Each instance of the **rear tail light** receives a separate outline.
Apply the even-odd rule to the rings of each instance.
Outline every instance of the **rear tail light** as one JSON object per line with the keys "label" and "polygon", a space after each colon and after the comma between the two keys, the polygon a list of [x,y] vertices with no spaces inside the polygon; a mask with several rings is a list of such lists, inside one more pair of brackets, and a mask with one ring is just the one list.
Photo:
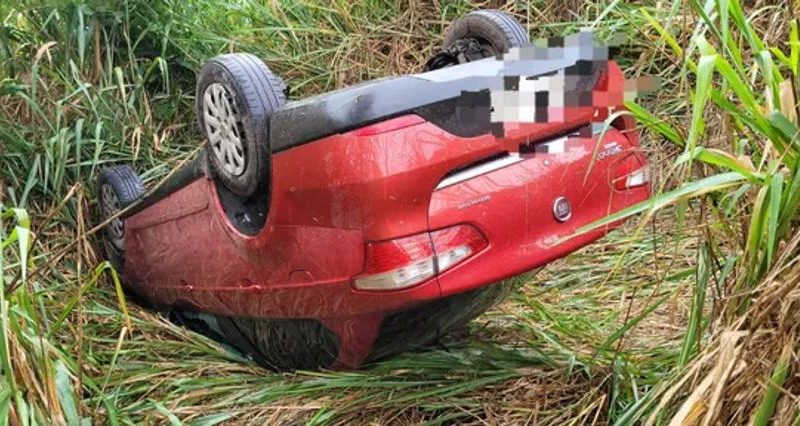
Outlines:
{"label": "rear tail light", "polygon": [[487,246],[487,242],[483,235],[474,227],[469,225],[460,225],[431,232],[431,239],[434,247],[437,270],[440,273],[449,269],[476,253],[480,251]]}
{"label": "rear tail light", "polygon": [[434,255],[429,233],[424,233],[408,237],[387,241],[372,243],[368,243],[366,249],[366,263],[364,273],[354,281],[357,288],[371,290],[383,290],[404,288],[426,280],[435,275]]}
{"label": "rear tail light", "polygon": [[650,182],[650,174],[649,167],[645,166],[635,171],[626,177],[625,187],[629,189],[647,184]]}
{"label": "rear tail light", "polygon": [[365,271],[354,280],[355,287],[364,290],[393,290],[406,288],[426,281],[462,262],[489,245],[484,237],[475,227],[468,225],[457,225],[457,226],[388,241],[367,243]]}
{"label": "rear tail light", "polygon": [[646,159],[642,153],[636,149],[632,149],[615,161],[613,165],[610,169],[614,188],[619,191],[623,191],[646,185],[650,183],[650,171]]}
{"label": "rear tail light", "polygon": [[614,185],[616,189],[621,191],[638,187],[649,184],[650,180],[650,172],[649,167],[645,165],[625,175],[618,177],[614,180]]}

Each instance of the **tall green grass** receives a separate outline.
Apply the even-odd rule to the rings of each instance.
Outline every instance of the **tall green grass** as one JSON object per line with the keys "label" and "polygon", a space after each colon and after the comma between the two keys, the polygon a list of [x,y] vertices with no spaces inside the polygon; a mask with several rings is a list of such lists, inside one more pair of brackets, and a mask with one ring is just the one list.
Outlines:
{"label": "tall green grass", "polygon": [[[641,121],[650,124],[650,130],[678,146],[682,151],[672,165],[672,172],[685,181],[679,187],[603,220],[594,226],[642,212],[650,213],[667,205],[676,205],[685,209],[687,199],[702,198],[708,211],[708,230],[699,261],[690,318],[678,367],[683,367],[698,353],[709,325],[714,322],[742,324],[768,275],[795,262],[797,253],[790,241],[798,232],[797,210],[800,198],[800,123],[798,119],[800,92],[800,49],[799,22],[789,5],[746,10],[738,0],[708,0],[703,3],[695,0],[690,3],[694,18],[691,35],[671,32],[644,11],[650,25],[692,86],[688,91],[686,127],[681,127],[659,118],[659,114],[631,103],[630,108]],[[765,424],[775,411],[778,389],[767,385],[754,421],[758,424]],[[781,385],[785,379],[791,346],[777,362],[773,378]],[[717,288],[716,318],[711,318],[703,307],[710,288]],[[648,411],[634,405],[636,415],[625,419],[639,418]]]}
{"label": "tall green grass", "polygon": [[5,288],[6,271],[19,271],[24,283],[18,290],[9,294],[0,290],[0,423],[28,425],[55,422],[78,424],[80,400],[73,382],[74,359],[48,337],[48,323],[43,308],[41,290],[27,281],[31,239],[29,218],[25,210],[9,208],[0,205],[0,277],[0,288]]}

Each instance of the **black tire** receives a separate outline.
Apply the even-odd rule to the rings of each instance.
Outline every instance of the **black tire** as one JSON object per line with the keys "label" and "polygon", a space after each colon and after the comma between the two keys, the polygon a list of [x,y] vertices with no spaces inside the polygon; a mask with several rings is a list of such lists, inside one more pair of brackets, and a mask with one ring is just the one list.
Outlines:
{"label": "black tire", "polygon": [[[276,75],[258,58],[249,54],[236,53],[217,56],[208,61],[201,69],[198,78],[196,97],[196,111],[201,131],[209,142],[207,146],[209,162],[215,177],[230,191],[240,196],[249,197],[260,191],[268,190],[270,173],[269,118],[273,111],[286,103],[283,81]],[[217,108],[219,103],[230,106],[230,113],[217,115],[211,107]],[[220,139],[237,141],[232,149],[222,149]],[[206,112],[213,118],[232,116],[230,120],[217,120],[215,124],[206,119]],[[236,152],[242,158],[232,158],[232,152]],[[224,121],[227,125],[217,124]],[[216,125],[217,133],[213,131]],[[220,133],[219,137],[213,136]]]}
{"label": "black tire", "polygon": [[473,38],[485,47],[490,47],[494,52],[486,52],[495,54],[506,53],[512,47],[518,47],[529,43],[529,37],[525,28],[511,16],[499,10],[491,9],[474,11],[456,20],[448,29],[445,36],[443,45],[445,49],[454,44],[458,40]]}
{"label": "black tire", "polygon": [[508,52],[513,47],[519,47],[529,43],[529,39],[526,29],[511,16],[499,10],[487,9],[472,12],[453,22],[445,34],[444,41],[440,50],[425,64],[425,71],[433,70],[493,56]]}
{"label": "black tire", "polygon": [[[101,222],[104,222],[121,210],[132,204],[144,195],[145,191],[141,179],[132,167],[128,165],[119,165],[103,169],[99,174],[97,182],[97,194],[101,215]],[[103,242],[108,260],[119,273],[124,273],[124,256],[125,252],[124,243],[124,218],[114,218],[103,230]]]}
{"label": "black tire", "polygon": [[[267,368],[278,371],[329,368],[337,358],[339,349],[337,337],[318,321],[305,319],[285,320],[233,317],[202,313],[175,311],[174,315],[178,322],[217,341],[229,345],[247,357]],[[446,334],[464,325],[491,307],[503,300],[516,284],[510,280],[451,296],[393,314],[385,318],[368,362],[382,360],[406,351],[417,350],[433,343]]]}

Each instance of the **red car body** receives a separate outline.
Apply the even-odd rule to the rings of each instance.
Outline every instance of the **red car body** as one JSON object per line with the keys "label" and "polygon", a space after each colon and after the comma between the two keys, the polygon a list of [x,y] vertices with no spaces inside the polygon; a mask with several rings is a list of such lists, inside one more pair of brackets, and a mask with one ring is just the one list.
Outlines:
{"label": "red car body", "polygon": [[[405,114],[332,135],[272,154],[269,213],[262,229],[251,236],[239,231],[226,215],[215,182],[204,175],[125,219],[125,277],[156,306],[178,307],[224,315],[270,318],[314,318],[328,328],[340,341],[336,366],[356,366],[369,354],[383,319],[391,313],[450,295],[482,287],[549,263],[603,236],[611,226],[566,239],[580,227],[650,197],[646,180],[627,185],[625,179],[646,167],[632,119],[621,116],[601,135],[596,126],[621,108],[622,74],[612,61],[604,81],[595,91],[595,105],[565,107],[557,113],[567,119],[552,122],[506,123],[501,137],[491,133],[468,137],[456,136],[417,114]],[[370,251],[382,242],[408,238],[435,239],[436,231],[454,228],[478,241],[465,259],[421,282],[403,289],[373,290],[358,288],[354,283],[371,268]],[[563,197],[571,211],[559,218],[552,209]]]}

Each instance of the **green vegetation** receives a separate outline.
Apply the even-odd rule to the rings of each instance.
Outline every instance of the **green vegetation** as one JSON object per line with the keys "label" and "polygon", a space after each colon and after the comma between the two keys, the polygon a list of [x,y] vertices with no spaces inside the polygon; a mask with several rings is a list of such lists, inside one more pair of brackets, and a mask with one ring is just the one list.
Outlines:
{"label": "green vegetation", "polygon": [[431,351],[409,354],[353,372],[270,373],[124,299],[115,275],[96,250],[93,179],[102,164],[131,162],[151,185],[195,152],[200,142],[193,120],[194,72],[206,58],[228,51],[248,51],[261,57],[288,82],[294,99],[375,77],[419,70],[453,19],[484,4],[457,0],[408,4],[389,0],[351,2],[226,0],[0,1],[0,285],[0,422],[15,424],[66,424],[375,423],[603,423],[798,422],[798,360],[798,204],[800,200],[800,109],[799,3],[746,6],[735,0],[644,2],[640,5],[614,0],[515,3],[504,8],[528,24],[532,37],[559,35],[592,25],[602,36],[627,35],[619,59],[629,76],[659,75],[663,89],[629,108],[639,119],[660,191],[651,201],[607,220],[635,213],[645,214],[598,243],[519,280],[527,283],[507,302]]}

